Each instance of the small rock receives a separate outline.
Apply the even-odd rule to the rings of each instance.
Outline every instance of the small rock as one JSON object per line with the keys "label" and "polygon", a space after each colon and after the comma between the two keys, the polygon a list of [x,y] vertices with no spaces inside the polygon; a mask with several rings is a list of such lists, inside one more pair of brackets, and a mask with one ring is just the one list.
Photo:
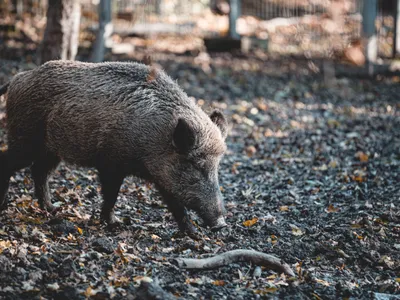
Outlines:
{"label": "small rock", "polygon": [[56,282],[52,284],[47,284],[47,288],[51,290],[55,291],[59,289],[59,286],[57,282]]}
{"label": "small rock", "polygon": [[376,293],[375,291],[374,296],[374,298],[372,299],[379,300],[392,300],[399,299],[399,297],[395,295],[388,294],[382,293]]}
{"label": "small rock", "polygon": [[77,229],[75,225],[71,222],[63,219],[54,219],[50,221],[49,224],[52,228],[53,232],[65,234],[73,233],[77,233]]}
{"label": "small rock", "polygon": [[33,281],[34,282],[36,282],[42,280],[43,276],[42,277],[42,272],[37,270],[38,271],[32,272],[30,272],[29,275],[29,279]]}
{"label": "small rock", "polygon": [[172,295],[165,291],[159,286],[157,282],[150,282],[142,280],[140,285],[137,291],[137,295],[136,296],[138,300],[153,299],[163,299],[168,300],[177,299]]}
{"label": "small rock", "polygon": [[29,280],[30,281],[26,281],[22,282],[22,286],[21,289],[25,291],[30,291],[34,289],[33,282]]}
{"label": "small rock", "polygon": [[37,264],[37,268],[38,267],[41,269],[47,271],[45,270],[50,270],[51,268],[51,267],[47,258],[43,257],[42,256]]}
{"label": "small rock", "polygon": [[254,271],[253,273],[253,277],[256,278],[260,277],[262,273],[262,271],[260,267],[258,266],[257,266]]}
{"label": "small rock", "polygon": [[2,255],[0,257],[0,270],[3,272],[7,272],[11,271],[12,267],[12,263],[6,256]]}
{"label": "small rock", "polygon": [[95,239],[92,243],[92,247],[93,245],[94,250],[108,254],[110,254],[114,252],[114,246],[112,242],[108,239],[105,237]]}
{"label": "small rock", "polygon": [[55,298],[56,299],[62,300],[79,299],[85,299],[85,297],[79,294],[76,288],[74,287],[66,287],[66,288],[58,293],[57,294]]}
{"label": "small rock", "polygon": [[58,269],[58,273],[60,277],[67,277],[71,275],[71,273],[75,271],[76,269],[74,261],[71,259],[66,259],[66,260],[62,262]]}

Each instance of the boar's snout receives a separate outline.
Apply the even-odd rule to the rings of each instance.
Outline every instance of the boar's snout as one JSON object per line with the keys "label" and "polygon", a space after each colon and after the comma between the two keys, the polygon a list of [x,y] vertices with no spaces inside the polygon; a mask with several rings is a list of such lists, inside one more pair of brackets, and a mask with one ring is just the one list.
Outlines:
{"label": "boar's snout", "polygon": [[203,207],[203,211],[200,213],[202,218],[204,221],[205,225],[210,227],[212,231],[217,231],[225,227],[227,227],[227,223],[225,221],[224,215],[226,212],[222,198],[222,196],[218,190],[218,194],[217,199],[215,202],[209,202],[205,209],[204,205]]}
{"label": "boar's snout", "polygon": [[217,220],[214,225],[211,226],[211,230],[214,231],[218,231],[223,228],[226,227],[227,227],[227,223],[225,222],[225,218],[222,216],[220,216]]}

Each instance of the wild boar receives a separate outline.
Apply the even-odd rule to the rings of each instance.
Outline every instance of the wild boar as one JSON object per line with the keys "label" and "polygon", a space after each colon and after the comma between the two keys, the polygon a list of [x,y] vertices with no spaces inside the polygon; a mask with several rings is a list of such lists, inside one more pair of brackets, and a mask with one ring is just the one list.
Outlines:
{"label": "wild boar", "polygon": [[78,166],[97,168],[102,189],[103,203],[100,218],[111,224],[115,223],[114,208],[121,184],[126,176],[133,175],[149,180],[155,184],[182,231],[191,233],[195,230],[187,214],[186,208],[194,210],[204,220],[204,224],[216,229],[226,226],[224,218],[224,206],[218,180],[218,169],[220,161],[226,149],[227,121],[221,112],[215,111],[209,116],[164,72],[139,63],[107,62],[98,64],[67,61],[51,61],[33,70],[17,74],[9,83],[0,89],[1,93],[6,94],[8,149],[0,154],[0,206],[4,208],[7,204],[6,195],[11,175],[18,170],[30,166],[35,187],[35,193],[41,207],[50,211],[54,209],[49,191],[48,178],[61,161]]}

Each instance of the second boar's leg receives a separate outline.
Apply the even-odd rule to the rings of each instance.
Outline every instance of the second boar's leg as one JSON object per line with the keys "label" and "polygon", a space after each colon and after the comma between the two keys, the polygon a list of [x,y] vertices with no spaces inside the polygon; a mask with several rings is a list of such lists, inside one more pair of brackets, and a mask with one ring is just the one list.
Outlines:
{"label": "second boar's leg", "polygon": [[173,215],[178,225],[181,232],[189,234],[195,234],[197,231],[195,227],[191,221],[190,217],[185,207],[181,206],[171,202],[171,203],[167,201],[167,205],[169,209]]}
{"label": "second boar's leg", "polygon": [[52,171],[59,165],[60,159],[56,156],[52,154],[47,153],[47,155],[42,155],[39,159],[35,160],[31,168],[33,178],[35,187],[35,193],[41,208],[51,212],[55,209],[51,202],[51,195],[49,189],[48,183],[48,179]]}
{"label": "second boar's leg", "polygon": [[119,222],[114,215],[114,207],[117,200],[118,194],[124,178],[123,174],[118,174],[118,172],[112,172],[106,170],[102,171],[99,170],[99,175],[102,188],[103,202],[101,213],[101,219],[105,221],[111,225]]}
{"label": "second boar's leg", "polygon": [[167,205],[177,223],[179,228],[181,232],[186,233],[190,235],[192,234],[196,234],[197,231],[195,227],[191,221],[190,217],[187,212],[186,208],[177,202],[173,197],[169,196],[166,195],[162,193],[163,195],[164,201]]}
{"label": "second boar's leg", "polygon": [[32,160],[23,154],[19,155],[17,151],[13,151],[10,147],[10,149],[0,153],[0,210],[5,209],[7,205],[7,196],[6,196],[9,186],[9,182],[10,178],[13,174],[15,172],[21,169],[29,166],[32,162]]}

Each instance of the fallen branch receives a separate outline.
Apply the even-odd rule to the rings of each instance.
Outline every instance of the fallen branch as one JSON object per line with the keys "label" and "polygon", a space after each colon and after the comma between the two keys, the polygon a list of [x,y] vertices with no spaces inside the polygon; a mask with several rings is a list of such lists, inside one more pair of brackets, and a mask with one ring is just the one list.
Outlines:
{"label": "fallen branch", "polygon": [[188,269],[212,269],[223,266],[233,263],[242,262],[250,262],[256,265],[263,266],[269,269],[295,277],[295,275],[290,266],[277,257],[257,251],[251,250],[239,249],[226,252],[213,257],[201,259],[182,258],[178,258],[174,259],[178,267]]}

